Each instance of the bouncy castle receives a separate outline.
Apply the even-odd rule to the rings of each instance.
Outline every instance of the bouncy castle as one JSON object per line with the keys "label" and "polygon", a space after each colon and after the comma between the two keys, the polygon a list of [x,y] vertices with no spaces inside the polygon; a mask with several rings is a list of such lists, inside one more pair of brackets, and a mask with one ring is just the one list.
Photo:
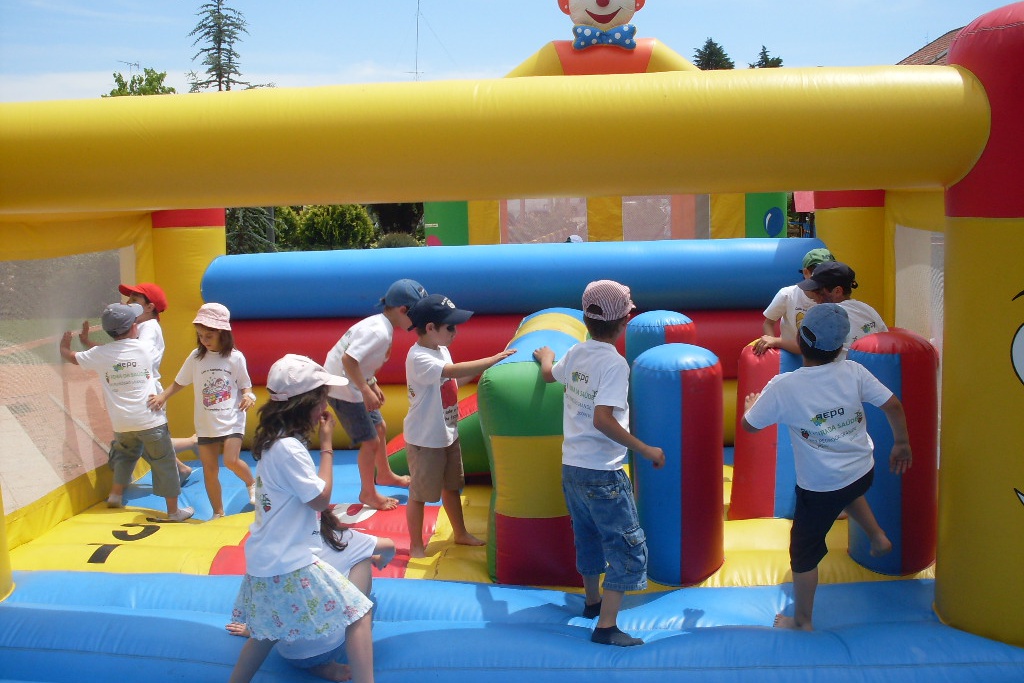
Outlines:
{"label": "bouncy castle", "polygon": [[[118,250],[123,281],[160,281],[173,304],[162,320],[171,365],[192,346],[191,315],[206,300],[230,307],[262,403],[266,368],[285,351],[321,357],[351,321],[367,314],[392,280],[409,276],[476,313],[452,351],[469,359],[513,343],[521,352],[486,373],[475,390],[484,441],[474,465],[495,484],[479,495],[487,558],[454,552],[444,562],[415,563],[374,583],[377,676],[386,682],[422,675],[436,680],[631,679],[657,669],[709,681],[817,680],[1016,681],[1023,675],[1024,461],[1015,456],[1021,427],[1008,417],[1024,409],[1023,282],[1006,260],[1024,251],[1024,196],[1018,162],[1024,149],[1019,82],[1024,74],[1024,3],[1013,3],[976,18],[954,39],[949,65],[696,72],[654,39],[638,38],[631,52],[613,44],[573,51],[572,41],[554,41],[505,79],[328,87],[0,105],[0,232],[5,262]],[[778,288],[794,282],[802,253],[822,244],[857,266],[863,297],[892,324],[900,321],[905,270],[899,248],[925,232],[942,232],[945,241],[941,405],[921,443],[934,440],[936,487],[903,494],[895,510],[905,551],[897,564],[865,566],[855,534],[831,537],[814,634],[771,630],[771,617],[787,606],[786,518],[728,518],[730,492],[717,496],[733,440],[745,345],[759,335],[760,311]],[[225,678],[241,645],[222,631],[238,581],[238,557],[252,514],[241,509],[221,520],[172,525],[149,522],[141,493],[136,510],[108,511],[99,505],[109,483],[103,443],[110,432],[90,379],[58,365],[3,363],[5,464],[40,455],[26,479],[49,482],[44,492],[6,508],[0,545],[0,681],[71,681],[87,669],[115,677]],[[651,591],[628,597],[619,621],[647,644],[616,653],[592,646],[564,548],[567,533],[545,453],[557,452],[557,396],[535,391],[527,352],[535,344],[563,348],[579,339],[578,301],[585,282],[604,277],[628,283],[660,340],[626,338],[649,348],[632,356],[639,395],[662,411],[642,427],[672,442],[678,464],[668,488],[715,485],[693,511],[640,466],[632,472],[652,537]],[[611,228],[592,231],[588,243],[501,244],[502,203],[541,197],[587,198],[591,210],[621,216],[623,198],[657,196],[692,217],[684,197],[782,193],[795,189],[816,191],[818,238],[625,241]],[[353,252],[224,256],[224,207],[408,201],[467,202],[468,222],[492,235],[463,245]],[[862,348],[862,361],[912,395],[934,359],[926,329],[909,329]],[[629,115],[635,131],[619,164],[607,164],[600,145],[579,145],[564,122],[614,120]],[[402,414],[401,361],[412,339],[396,337],[391,366],[382,370],[390,435],[399,436]],[[674,401],[699,386],[701,434],[716,436],[693,451],[693,403]],[[270,680],[301,680],[303,675],[272,657],[260,674]],[[170,413],[172,432],[189,433],[191,411],[182,403]],[[256,141],[274,146],[275,164],[258,164]],[[563,573],[553,580],[531,581],[537,564]]]}

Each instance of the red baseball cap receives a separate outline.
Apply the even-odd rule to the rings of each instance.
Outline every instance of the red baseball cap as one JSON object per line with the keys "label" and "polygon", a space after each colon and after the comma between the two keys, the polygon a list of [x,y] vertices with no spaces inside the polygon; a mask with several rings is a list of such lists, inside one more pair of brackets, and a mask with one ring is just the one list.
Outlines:
{"label": "red baseball cap", "polygon": [[133,285],[120,284],[118,289],[121,294],[125,296],[129,296],[133,294],[140,294],[153,304],[157,313],[165,311],[167,307],[167,301],[166,296],[162,288],[153,283],[140,283]]}

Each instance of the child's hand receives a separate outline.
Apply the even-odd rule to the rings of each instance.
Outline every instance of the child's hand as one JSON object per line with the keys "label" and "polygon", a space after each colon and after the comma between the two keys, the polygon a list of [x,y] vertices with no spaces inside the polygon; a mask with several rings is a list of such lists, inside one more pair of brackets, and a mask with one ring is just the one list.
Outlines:
{"label": "child's hand", "polygon": [[250,634],[246,624],[231,622],[226,625],[226,629],[228,633],[235,636],[248,637]]}
{"label": "child's hand", "polygon": [[665,455],[663,449],[659,447],[649,446],[645,445],[644,447],[640,452],[641,456],[650,461],[655,469],[659,469],[663,467],[665,463]]}
{"label": "child's hand", "polygon": [[91,344],[90,343],[90,326],[87,320],[82,323],[80,334],[80,340],[82,344],[88,348]]}
{"label": "child's hand", "polygon": [[376,384],[371,385],[367,385],[361,391],[363,398],[364,405],[366,406],[367,411],[379,410],[383,402],[383,394],[378,395],[379,389]]}
{"label": "child's hand", "polygon": [[147,404],[150,410],[155,411],[161,410],[164,406],[167,399],[165,395],[163,393],[155,395],[151,395],[147,400]]}
{"label": "child's hand", "polygon": [[515,354],[518,350],[513,348],[514,349],[506,349],[501,352],[493,357],[494,363],[496,363],[510,356]]}
{"label": "child's hand", "polygon": [[753,405],[757,400],[760,396],[760,392],[748,393],[744,400],[744,414],[750,410]]}
{"label": "child's hand", "polygon": [[777,337],[767,335],[763,335],[753,343],[753,353],[758,356],[762,355],[771,349],[777,347],[778,339]]}
{"label": "child's hand", "polygon": [[554,358],[554,351],[549,347],[545,346],[534,350],[533,355],[534,359],[543,364],[545,360],[552,361]]}
{"label": "child's hand", "polygon": [[903,444],[894,444],[889,458],[890,470],[893,474],[900,475],[904,473],[911,467],[912,461],[912,453],[909,444],[905,443]]}
{"label": "child's hand", "polygon": [[244,412],[254,406],[256,402],[256,397],[251,391],[247,391],[243,394],[239,404],[239,409]]}
{"label": "child's hand", "polygon": [[70,331],[65,331],[62,335],[60,343],[60,348],[70,349],[73,333]]}
{"label": "child's hand", "polygon": [[318,421],[318,429],[320,440],[321,449],[331,450],[333,448],[332,444],[333,440],[333,430],[335,423],[335,419],[333,414],[330,410],[326,410],[320,414]]}

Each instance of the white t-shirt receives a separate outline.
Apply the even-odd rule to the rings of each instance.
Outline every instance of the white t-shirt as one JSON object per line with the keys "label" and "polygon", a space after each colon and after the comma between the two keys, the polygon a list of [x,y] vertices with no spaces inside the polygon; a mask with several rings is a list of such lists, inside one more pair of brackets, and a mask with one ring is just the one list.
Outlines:
{"label": "white t-shirt", "polygon": [[628,449],[601,433],[593,424],[595,405],[611,406],[616,420],[624,429],[629,430],[629,409],[628,405],[629,365],[612,344],[591,339],[573,346],[553,367],[552,372],[556,380],[566,386],[563,401],[563,431],[562,464],[596,470],[620,470]]}
{"label": "white t-shirt", "polygon": [[406,372],[409,409],[404,421],[404,436],[407,443],[426,448],[443,448],[453,444],[458,435],[458,384],[455,378],[442,378],[443,368],[453,362],[447,347],[441,346],[435,350],[416,343],[410,348],[406,361]]}
{"label": "white t-shirt", "polygon": [[796,338],[797,331],[802,321],[804,314],[816,303],[804,293],[796,284],[780,289],[763,313],[764,317],[770,320],[780,321],[780,335],[782,339],[791,340]]}
{"label": "white t-shirt", "polygon": [[148,346],[152,360],[152,367],[155,381],[159,387],[160,373],[160,368],[165,350],[165,344],[161,326],[156,319],[150,319],[138,324],[138,339],[144,344]]}
{"label": "white t-shirt", "polygon": [[846,310],[850,321],[850,332],[844,346],[844,350],[849,350],[850,346],[858,339],[872,333],[889,331],[887,327],[877,312],[869,305],[858,300],[848,299],[838,304]]}
{"label": "white t-shirt", "polygon": [[215,437],[245,432],[246,414],[238,408],[241,398],[241,389],[247,389],[252,386],[244,356],[234,348],[228,358],[209,350],[202,359],[198,359],[198,350],[193,350],[186,359],[175,379],[176,383],[182,386],[194,385],[194,420],[196,432],[199,437]]}
{"label": "white t-shirt", "polygon": [[287,437],[276,441],[263,453],[256,466],[255,521],[250,527],[250,536],[245,544],[246,572],[253,576],[266,577],[288,573],[312,564],[315,558],[323,554],[323,546],[317,512],[306,504],[324,491],[325,483],[319,476],[309,451],[298,439]]}
{"label": "white t-shirt", "polygon": [[157,393],[151,358],[147,346],[135,338],[117,340],[76,353],[75,358],[81,367],[98,373],[114,432],[135,432],[153,428],[165,424],[167,420],[164,410],[152,411],[147,404],[149,396]]}
{"label": "white t-shirt", "polygon": [[811,491],[834,491],[853,483],[874,467],[873,444],[867,432],[863,403],[880,406],[894,394],[861,365],[849,360],[837,360],[824,365],[805,367],[775,377],[768,383],[758,399],[744,417],[751,426],[761,429],[773,424],[785,425],[789,432],[793,448],[797,483],[801,488]]}
{"label": "white t-shirt", "polygon": [[[343,365],[342,358],[346,353],[357,361],[363,376],[368,382],[388,359],[391,351],[393,334],[393,326],[383,313],[365,318],[358,322],[347,331],[328,353],[324,366],[327,372],[347,378]],[[328,388],[330,397],[350,402],[363,402],[362,393],[353,383],[345,386]]]}

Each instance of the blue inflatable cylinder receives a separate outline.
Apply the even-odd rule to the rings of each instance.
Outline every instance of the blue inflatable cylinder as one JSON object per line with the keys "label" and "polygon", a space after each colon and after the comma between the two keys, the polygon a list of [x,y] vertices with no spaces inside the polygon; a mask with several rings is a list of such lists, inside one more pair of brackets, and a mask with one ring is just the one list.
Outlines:
{"label": "blue inflatable cylinder", "polygon": [[656,346],[671,343],[695,344],[696,340],[696,327],[690,318],[680,313],[667,310],[653,310],[636,315],[628,324],[625,341],[625,356],[630,365],[644,352]]}
{"label": "blue inflatable cylinder", "polygon": [[633,364],[631,410],[634,433],[645,443],[661,447],[666,455],[665,467],[656,470],[647,459],[637,458],[633,466],[640,520],[647,537],[649,557],[648,573],[651,579],[666,585],[680,586],[698,584],[719,569],[724,559],[722,406],[722,370],[717,356],[703,348],[687,344],[666,344],[644,351]]}

